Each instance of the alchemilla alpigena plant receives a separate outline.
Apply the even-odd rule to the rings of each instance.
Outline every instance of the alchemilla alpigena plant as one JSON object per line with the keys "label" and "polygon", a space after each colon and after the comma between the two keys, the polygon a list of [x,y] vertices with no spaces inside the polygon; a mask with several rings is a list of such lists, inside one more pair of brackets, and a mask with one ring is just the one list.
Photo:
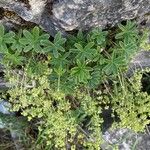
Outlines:
{"label": "alchemilla alpigena plant", "polygon": [[124,74],[131,59],[139,49],[143,38],[140,37],[135,23],[128,21],[126,25],[119,24],[118,28],[113,33],[110,31],[103,31],[98,28],[92,30],[86,34],[81,31],[78,31],[77,35],[64,38],[59,31],[51,41],[49,35],[41,31],[38,27],[34,27],[31,31],[25,29],[21,30],[17,33],[11,32],[6,33],[4,27],[0,25],[0,52],[3,56],[2,64],[5,66],[5,79],[10,83],[10,88],[5,92],[13,106],[12,111],[21,111],[22,115],[28,117],[28,120],[38,119],[38,138],[33,148],[37,149],[51,150],[58,149],[66,149],[70,148],[72,150],[82,148],[80,149],[98,150],[102,141],[102,126],[103,122],[102,113],[102,109],[111,107],[114,113],[117,113],[120,121],[119,123],[114,123],[113,127],[128,127],[136,131],[143,131],[146,124],[149,124],[148,118],[150,113],[149,105],[150,105],[149,96],[146,92],[142,92],[140,82],[141,74],[137,75],[134,79],[128,79],[124,78]]}

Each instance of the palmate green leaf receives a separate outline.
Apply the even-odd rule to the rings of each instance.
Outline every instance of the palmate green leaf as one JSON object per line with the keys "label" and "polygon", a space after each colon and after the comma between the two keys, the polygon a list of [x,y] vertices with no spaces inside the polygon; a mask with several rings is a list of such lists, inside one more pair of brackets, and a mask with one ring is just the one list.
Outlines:
{"label": "palmate green leaf", "polygon": [[59,58],[58,57],[60,53],[61,52],[65,52],[65,48],[64,50],[63,46],[66,41],[66,39],[62,37],[61,33],[59,32],[55,35],[54,40],[54,42],[52,42],[48,40],[41,40],[41,44],[44,46],[43,51],[48,52],[52,52],[52,53],[55,58]]}
{"label": "palmate green leaf", "polygon": [[96,51],[93,58],[93,62],[97,62],[96,63],[101,65],[104,64],[106,59],[104,54],[102,52],[104,51],[100,48],[102,47],[97,46]]}
{"label": "palmate green leaf", "polygon": [[118,25],[119,29],[121,30],[120,33],[116,34],[116,37],[114,38],[119,39],[124,39],[130,41],[134,40],[135,41],[138,37],[138,30],[137,30],[135,22],[127,21],[127,24],[124,26],[121,24]]}
{"label": "palmate green leaf", "polygon": [[22,65],[24,60],[25,60],[25,57],[19,55],[19,53],[13,53],[15,54],[10,53],[6,53],[8,54],[4,56],[5,61],[6,61],[12,64],[13,66]]}
{"label": "palmate green leaf", "polygon": [[82,30],[79,30],[76,36],[74,35],[68,35],[67,41],[66,45],[68,49],[71,49],[75,44],[76,43],[83,45],[86,45],[87,43],[87,36],[84,34],[83,34]]}
{"label": "palmate green leaf", "polygon": [[41,41],[44,40],[48,40],[49,36],[49,35],[44,33],[40,33],[40,31],[38,27],[34,27],[32,31],[30,32],[26,30],[23,30],[23,36],[20,40],[19,38],[19,42],[23,45],[24,45],[24,47],[23,51],[26,52],[33,51],[37,53],[44,53],[46,52],[42,50],[42,48]]}
{"label": "palmate green leaf", "polygon": [[42,40],[41,43],[44,47],[43,50],[45,52],[51,52],[49,53],[53,52],[52,53],[55,58],[58,58],[59,54],[58,49],[51,41],[47,40]]}
{"label": "palmate green leaf", "polygon": [[58,76],[62,76],[66,71],[66,69],[65,69],[60,66],[58,68],[54,68],[54,70]]}
{"label": "palmate green leaf", "polygon": [[83,63],[81,63],[78,59],[77,62],[77,66],[72,68],[71,71],[71,77],[72,75],[75,79],[76,83],[80,82],[85,83],[87,83],[88,79],[90,79],[91,75],[90,77],[90,71],[92,71],[92,68],[85,65],[87,64]]}
{"label": "palmate green leaf", "polygon": [[22,53],[23,46],[24,45],[20,43],[19,40],[20,39],[22,38],[22,30],[19,30],[15,37],[14,38],[15,40],[11,47],[11,49],[20,53],[21,51]]}
{"label": "palmate green leaf", "polygon": [[76,37],[75,36],[73,40],[74,42],[73,46],[75,43],[78,43],[82,45],[86,45],[87,43],[87,39],[86,34],[83,34],[82,30],[79,30]]}
{"label": "palmate green leaf", "polygon": [[68,64],[70,63],[68,59],[67,59],[70,54],[71,53],[67,52],[66,53],[62,55],[60,53],[57,59],[56,57],[52,58],[51,63],[51,64],[55,66],[53,67],[60,67],[58,66],[65,67],[66,65],[70,65]]}
{"label": "palmate green leaf", "polygon": [[7,53],[8,51],[8,45],[14,43],[15,42],[14,37],[15,37],[15,33],[11,31],[7,33],[5,33],[5,29],[3,25],[0,25],[0,52],[3,53]]}
{"label": "palmate green leaf", "polygon": [[108,33],[107,31],[101,31],[103,30],[99,28],[95,28],[97,29],[93,29],[91,32],[91,35],[89,39],[91,41],[97,42],[95,43],[101,47],[105,47],[106,43],[106,37]]}
{"label": "palmate green leaf", "polygon": [[109,58],[108,57],[107,62],[104,68],[103,67],[103,72],[107,74],[105,75],[114,75],[118,74],[120,69],[124,68],[124,67],[126,63],[125,62],[125,58],[124,58],[121,56],[117,56],[115,50],[112,52],[112,54],[111,58]]}
{"label": "palmate green leaf", "polygon": [[60,51],[65,52],[65,48],[64,50],[63,46],[66,41],[66,39],[62,37],[61,32],[59,32],[55,35],[54,39],[54,43],[55,49],[54,53],[56,54],[54,54],[57,59],[59,52]]}
{"label": "palmate green leaf", "polygon": [[5,34],[3,38],[4,42],[8,44],[14,43],[15,41],[14,36],[15,38],[15,33],[11,31],[10,32]]}
{"label": "palmate green leaf", "polygon": [[63,45],[66,41],[66,39],[62,37],[61,32],[59,32],[55,35],[54,40],[54,44],[58,46],[59,46]]}
{"label": "palmate green leaf", "polygon": [[92,88],[96,88],[101,82],[103,77],[102,70],[102,66],[97,65],[97,66],[94,67],[92,72],[91,73],[91,77],[88,82],[89,87]]}
{"label": "palmate green leaf", "polygon": [[79,30],[77,34],[76,41],[77,39],[76,43],[81,42],[85,42],[86,40],[86,38],[82,31],[83,30]]}
{"label": "palmate green leaf", "polygon": [[118,66],[114,63],[108,63],[103,69],[103,70],[106,74],[107,75],[112,75],[113,74],[114,75],[118,73]]}
{"label": "palmate green leaf", "polygon": [[38,27],[34,27],[32,31],[33,38],[37,40],[38,40],[38,39],[40,35],[40,31]]}
{"label": "palmate green leaf", "polygon": [[122,41],[124,42],[121,41],[119,42],[120,50],[121,53],[127,61],[128,62],[130,60],[131,56],[135,56],[133,55],[138,51],[138,47],[136,43],[134,42],[129,42],[126,40]]}
{"label": "palmate green leaf", "polygon": [[93,42],[89,42],[84,48],[81,44],[77,43],[74,45],[76,49],[72,49],[70,50],[71,52],[76,54],[75,58],[80,60],[81,61],[85,61],[87,59],[91,61],[92,61],[94,56],[96,52],[96,49],[92,48],[94,45],[94,43]]}

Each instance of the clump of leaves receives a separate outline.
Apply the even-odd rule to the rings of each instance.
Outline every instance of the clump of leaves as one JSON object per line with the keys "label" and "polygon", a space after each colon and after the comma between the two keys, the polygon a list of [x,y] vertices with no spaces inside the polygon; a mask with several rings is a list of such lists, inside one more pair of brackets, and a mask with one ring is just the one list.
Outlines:
{"label": "clump of leaves", "polygon": [[54,57],[57,58],[59,57],[59,50],[61,52],[65,52],[65,48],[64,50],[63,45],[64,44],[66,40],[64,37],[63,39],[60,32],[59,32],[55,35],[54,40],[53,42],[52,42],[47,39],[45,39],[41,40],[41,42],[44,47],[44,49],[43,47],[44,52],[52,52]]}
{"label": "clump of leaves", "polygon": [[124,39],[126,41],[131,42],[135,42],[138,37],[138,31],[136,27],[136,23],[135,22],[127,21],[126,25],[125,26],[121,24],[118,25],[118,26],[121,31],[120,33],[116,34],[116,39]]}
{"label": "clump of leaves", "polygon": [[[114,128],[118,127],[123,128],[128,128],[133,130],[137,132],[143,132],[147,124],[148,125],[150,122],[150,120],[148,119],[150,116],[150,109],[149,111],[150,105],[150,94],[149,96],[147,92],[141,92],[142,86],[141,82],[143,71],[139,71],[135,73],[134,76],[129,79],[128,78],[128,82],[124,82],[123,86],[121,88],[120,84],[119,87],[116,82],[114,85],[114,92],[111,94],[113,95],[112,100],[112,108],[115,113],[117,113],[118,116],[120,120],[120,122],[114,124]],[[126,79],[121,79],[124,80]]]}
{"label": "clump of leaves", "polygon": [[[18,34],[10,32],[5,34],[4,31],[4,27],[1,26],[3,38],[2,45],[8,49],[8,53],[1,51],[5,57],[3,62],[2,62],[5,67],[5,76],[13,88],[9,89],[7,92],[10,96],[9,100],[13,105],[12,111],[22,111],[22,115],[27,116],[29,120],[35,118],[39,118],[39,136],[35,148],[40,147],[43,149],[65,149],[66,145],[74,149],[79,145],[84,149],[99,149],[100,144],[102,141],[102,132],[100,129],[103,123],[102,112],[102,107],[106,98],[109,103],[112,101],[113,106],[113,110],[119,113],[122,109],[120,106],[117,110],[117,104],[121,104],[119,97],[123,95],[122,93],[112,100],[112,97],[116,96],[113,90],[109,91],[110,95],[106,96],[108,94],[104,88],[105,81],[109,79],[114,81],[118,80],[118,76],[126,71],[126,68],[130,60],[139,49],[140,42],[139,37],[135,23],[127,22],[127,26],[119,25],[119,29],[116,35],[116,40],[112,47],[107,46],[107,38],[108,32],[97,29],[93,29],[90,33],[84,34],[80,30],[76,36],[70,36],[73,38],[64,38],[59,31],[55,36],[53,40],[49,41],[49,35],[41,31],[38,27],[34,27],[31,31],[25,29]],[[99,98],[96,98],[92,91],[95,91],[98,87],[102,87]],[[11,39],[12,43],[5,40],[5,35],[12,33]],[[134,100],[133,95],[135,95],[134,91],[139,92],[135,90],[128,94],[132,97],[131,101]],[[123,126],[125,127],[128,125],[129,121]],[[136,109],[135,113],[139,114],[138,110]],[[140,94],[140,99],[142,102],[142,97]],[[120,118],[124,117],[120,114]],[[143,105],[145,104],[143,100]]]}
{"label": "clump of leaves", "polygon": [[28,30],[24,29],[23,32],[23,37],[19,39],[20,44],[22,44],[24,46],[23,51],[26,52],[32,51],[35,52],[39,53],[43,53],[43,50],[40,43],[42,40],[45,40],[49,38],[49,35],[47,34],[40,33],[40,31],[38,27],[34,27],[30,33]]}
{"label": "clump of leaves", "polygon": [[15,42],[14,38],[15,34],[15,33],[11,31],[8,33],[5,32],[4,26],[0,25],[0,53],[7,53],[8,52],[8,48],[9,44],[11,44]]}
{"label": "clump of leaves", "polygon": [[77,82],[81,83],[80,82],[85,83],[87,82],[90,77],[90,71],[92,71],[92,68],[91,67],[87,67],[86,64],[83,63],[78,60],[77,61],[77,66],[72,68],[71,71],[71,75],[74,76],[76,83],[79,83]]}

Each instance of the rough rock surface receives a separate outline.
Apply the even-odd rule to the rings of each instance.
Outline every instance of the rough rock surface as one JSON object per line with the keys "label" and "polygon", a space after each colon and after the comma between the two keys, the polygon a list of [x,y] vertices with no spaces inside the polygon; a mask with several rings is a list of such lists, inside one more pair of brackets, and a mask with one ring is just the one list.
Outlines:
{"label": "rough rock surface", "polygon": [[135,70],[140,69],[141,70],[146,68],[150,68],[150,51],[140,51],[140,52],[136,54],[136,55],[132,60],[129,66],[129,71],[128,69],[127,76],[129,77],[133,75],[135,71]]}
{"label": "rough rock surface", "polygon": [[[14,112],[10,112],[9,109],[11,109],[12,105],[8,102],[5,100],[1,100],[0,98],[0,133],[2,129],[8,129],[10,131],[11,139],[14,142],[14,146],[12,145],[11,149],[20,150],[25,150],[25,145],[24,145],[22,140],[20,139],[22,139],[25,128],[29,127],[28,126],[28,123],[26,118],[18,116],[16,116]],[[5,133],[6,135],[6,130],[3,134]]]}
{"label": "rough rock surface", "polygon": [[53,35],[55,34],[57,30],[58,30],[62,31],[65,35],[65,31],[69,31],[76,30],[80,29],[87,30],[92,27],[98,26],[104,28],[108,26],[112,26],[121,21],[129,19],[138,18],[142,19],[144,15],[150,13],[150,0],[1,0],[0,3],[0,7],[7,9],[14,12],[22,18],[27,21],[33,22],[39,25],[44,29]]}
{"label": "rough rock surface", "polygon": [[119,149],[120,150],[149,150],[150,148],[150,135],[146,134],[139,133],[135,133],[132,131],[128,129],[118,129],[114,131],[107,131],[104,135],[103,137],[106,142],[101,145],[102,150],[115,150],[115,147]]}

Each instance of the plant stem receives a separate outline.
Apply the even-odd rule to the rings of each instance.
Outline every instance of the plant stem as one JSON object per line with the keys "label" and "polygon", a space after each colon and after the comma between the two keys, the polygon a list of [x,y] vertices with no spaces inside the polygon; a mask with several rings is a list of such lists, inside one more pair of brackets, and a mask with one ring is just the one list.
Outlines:
{"label": "plant stem", "polygon": [[58,75],[58,80],[57,87],[57,91],[61,90],[60,89],[60,75]]}

